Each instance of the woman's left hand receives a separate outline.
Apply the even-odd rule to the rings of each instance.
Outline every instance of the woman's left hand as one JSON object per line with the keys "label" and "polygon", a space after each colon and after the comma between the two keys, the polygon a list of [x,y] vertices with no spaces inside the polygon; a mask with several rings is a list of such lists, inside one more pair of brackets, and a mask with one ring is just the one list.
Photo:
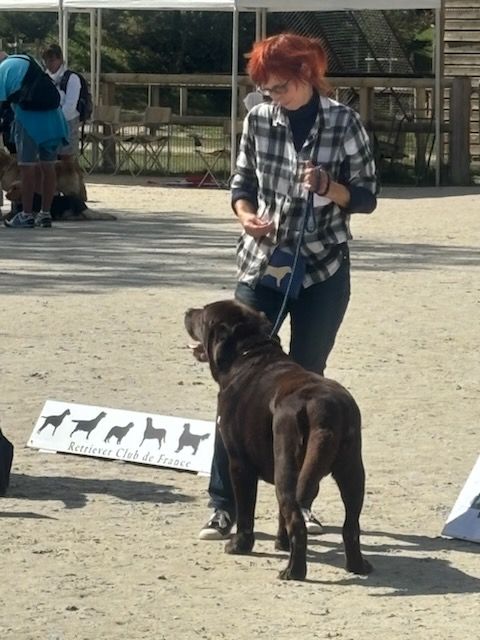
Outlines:
{"label": "woman's left hand", "polygon": [[303,184],[308,190],[317,194],[324,196],[328,193],[331,182],[331,178],[327,171],[320,166],[314,166],[310,161],[306,163],[303,173]]}

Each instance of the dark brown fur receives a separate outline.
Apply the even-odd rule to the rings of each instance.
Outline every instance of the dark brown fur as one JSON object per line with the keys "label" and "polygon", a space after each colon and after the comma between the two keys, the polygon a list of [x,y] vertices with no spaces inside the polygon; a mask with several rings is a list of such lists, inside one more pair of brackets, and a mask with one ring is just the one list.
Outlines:
{"label": "dark brown fur", "polygon": [[192,338],[201,343],[193,352],[199,360],[208,360],[213,377],[219,383],[218,410],[219,430],[229,456],[231,477],[237,505],[237,532],[226,545],[226,552],[236,554],[249,553],[254,546],[254,514],[258,478],[274,484],[279,505],[279,526],[275,545],[277,549],[290,550],[289,565],[279,574],[282,579],[304,579],[306,575],[306,557],[307,535],[300,505],[309,504],[316,495],[321,478],[331,473],[338,484],[345,507],[343,535],[347,571],[365,575],[373,569],[361,554],[359,520],[363,502],[365,477],[361,454],[360,412],[351,394],[338,383],[307,371],[292,361],[283,351],[278,341],[270,337],[271,327],[265,316],[235,301],[227,300],[206,305],[203,309],[189,309],[185,315],[186,329]]}

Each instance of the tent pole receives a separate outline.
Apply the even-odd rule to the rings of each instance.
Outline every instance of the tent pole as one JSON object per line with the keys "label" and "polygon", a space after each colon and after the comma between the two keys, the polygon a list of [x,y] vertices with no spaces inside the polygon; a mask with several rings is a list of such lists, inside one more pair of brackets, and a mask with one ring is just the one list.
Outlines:
{"label": "tent pole", "polygon": [[238,55],[239,25],[239,14],[237,6],[233,7],[233,14],[232,27],[233,31],[232,40],[232,84],[231,107],[231,145],[230,168],[231,174],[234,171],[236,162],[236,127],[238,112]]}
{"label": "tent pole", "polygon": [[96,54],[95,41],[96,25],[95,27],[96,19],[95,21],[96,13],[94,9],[89,11],[90,17],[90,84],[94,105],[97,106],[98,104],[98,97],[96,93]]}
{"label": "tent pole", "polygon": [[58,17],[58,41],[63,50],[64,40],[64,35],[63,26],[64,28],[63,17],[64,13],[63,0],[59,0]]}
{"label": "tent pole", "polygon": [[97,28],[96,51],[96,75],[95,79],[96,83],[96,92],[97,104],[99,103],[100,97],[100,86],[101,64],[101,57],[102,35],[102,10],[98,8],[97,13]]}
{"label": "tent pole", "polygon": [[62,13],[62,38],[60,42],[62,49],[64,61],[65,66],[68,67],[68,33],[69,29],[68,25],[69,21],[69,14],[68,9],[63,8]]}
{"label": "tent pole", "polygon": [[436,155],[435,178],[435,183],[437,187],[441,185],[441,173],[443,154],[442,125],[443,119],[443,57],[442,53],[443,37],[443,17],[444,15],[443,8],[435,9],[435,31],[434,64],[435,85],[434,96],[435,130],[435,151]]}
{"label": "tent pole", "polygon": [[255,41],[259,41],[261,39],[262,25],[261,27],[262,19],[262,13],[260,9],[256,9],[255,14]]}

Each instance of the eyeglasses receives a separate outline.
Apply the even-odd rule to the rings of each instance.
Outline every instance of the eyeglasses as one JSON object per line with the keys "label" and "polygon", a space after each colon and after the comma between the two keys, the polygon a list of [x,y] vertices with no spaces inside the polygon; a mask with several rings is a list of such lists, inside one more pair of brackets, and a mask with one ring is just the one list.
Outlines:
{"label": "eyeglasses", "polygon": [[275,85],[270,88],[264,87],[266,88],[260,88],[260,92],[267,97],[272,97],[275,95],[280,96],[278,95],[283,95],[288,92],[288,87],[290,82],[290,78],[283,83]]}

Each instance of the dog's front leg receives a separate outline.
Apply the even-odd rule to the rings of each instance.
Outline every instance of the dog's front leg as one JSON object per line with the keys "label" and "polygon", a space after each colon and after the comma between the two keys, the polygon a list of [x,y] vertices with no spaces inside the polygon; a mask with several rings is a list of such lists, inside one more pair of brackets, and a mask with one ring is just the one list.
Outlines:
{"label": "dog's front leg", "polygon": [[255,471],[239,459],[232,458],[229,453],[230,461],[230,471],[233,488],[235,496],[237,513],[237,531],[226,545],[225,552],[232,554],[244,554],[248,553],[253,549],[254,543],[254,516],[256,500],[258,479]]}
{"label": "dog's front leg", "polygon": [[285,519],[281,511],[279,511],[278,521],[278,525],[277,534],[275,540],[275,546],[274,544],[276,550],[286,551],[290,551],[290,545],[287,531],[286,526]]}

